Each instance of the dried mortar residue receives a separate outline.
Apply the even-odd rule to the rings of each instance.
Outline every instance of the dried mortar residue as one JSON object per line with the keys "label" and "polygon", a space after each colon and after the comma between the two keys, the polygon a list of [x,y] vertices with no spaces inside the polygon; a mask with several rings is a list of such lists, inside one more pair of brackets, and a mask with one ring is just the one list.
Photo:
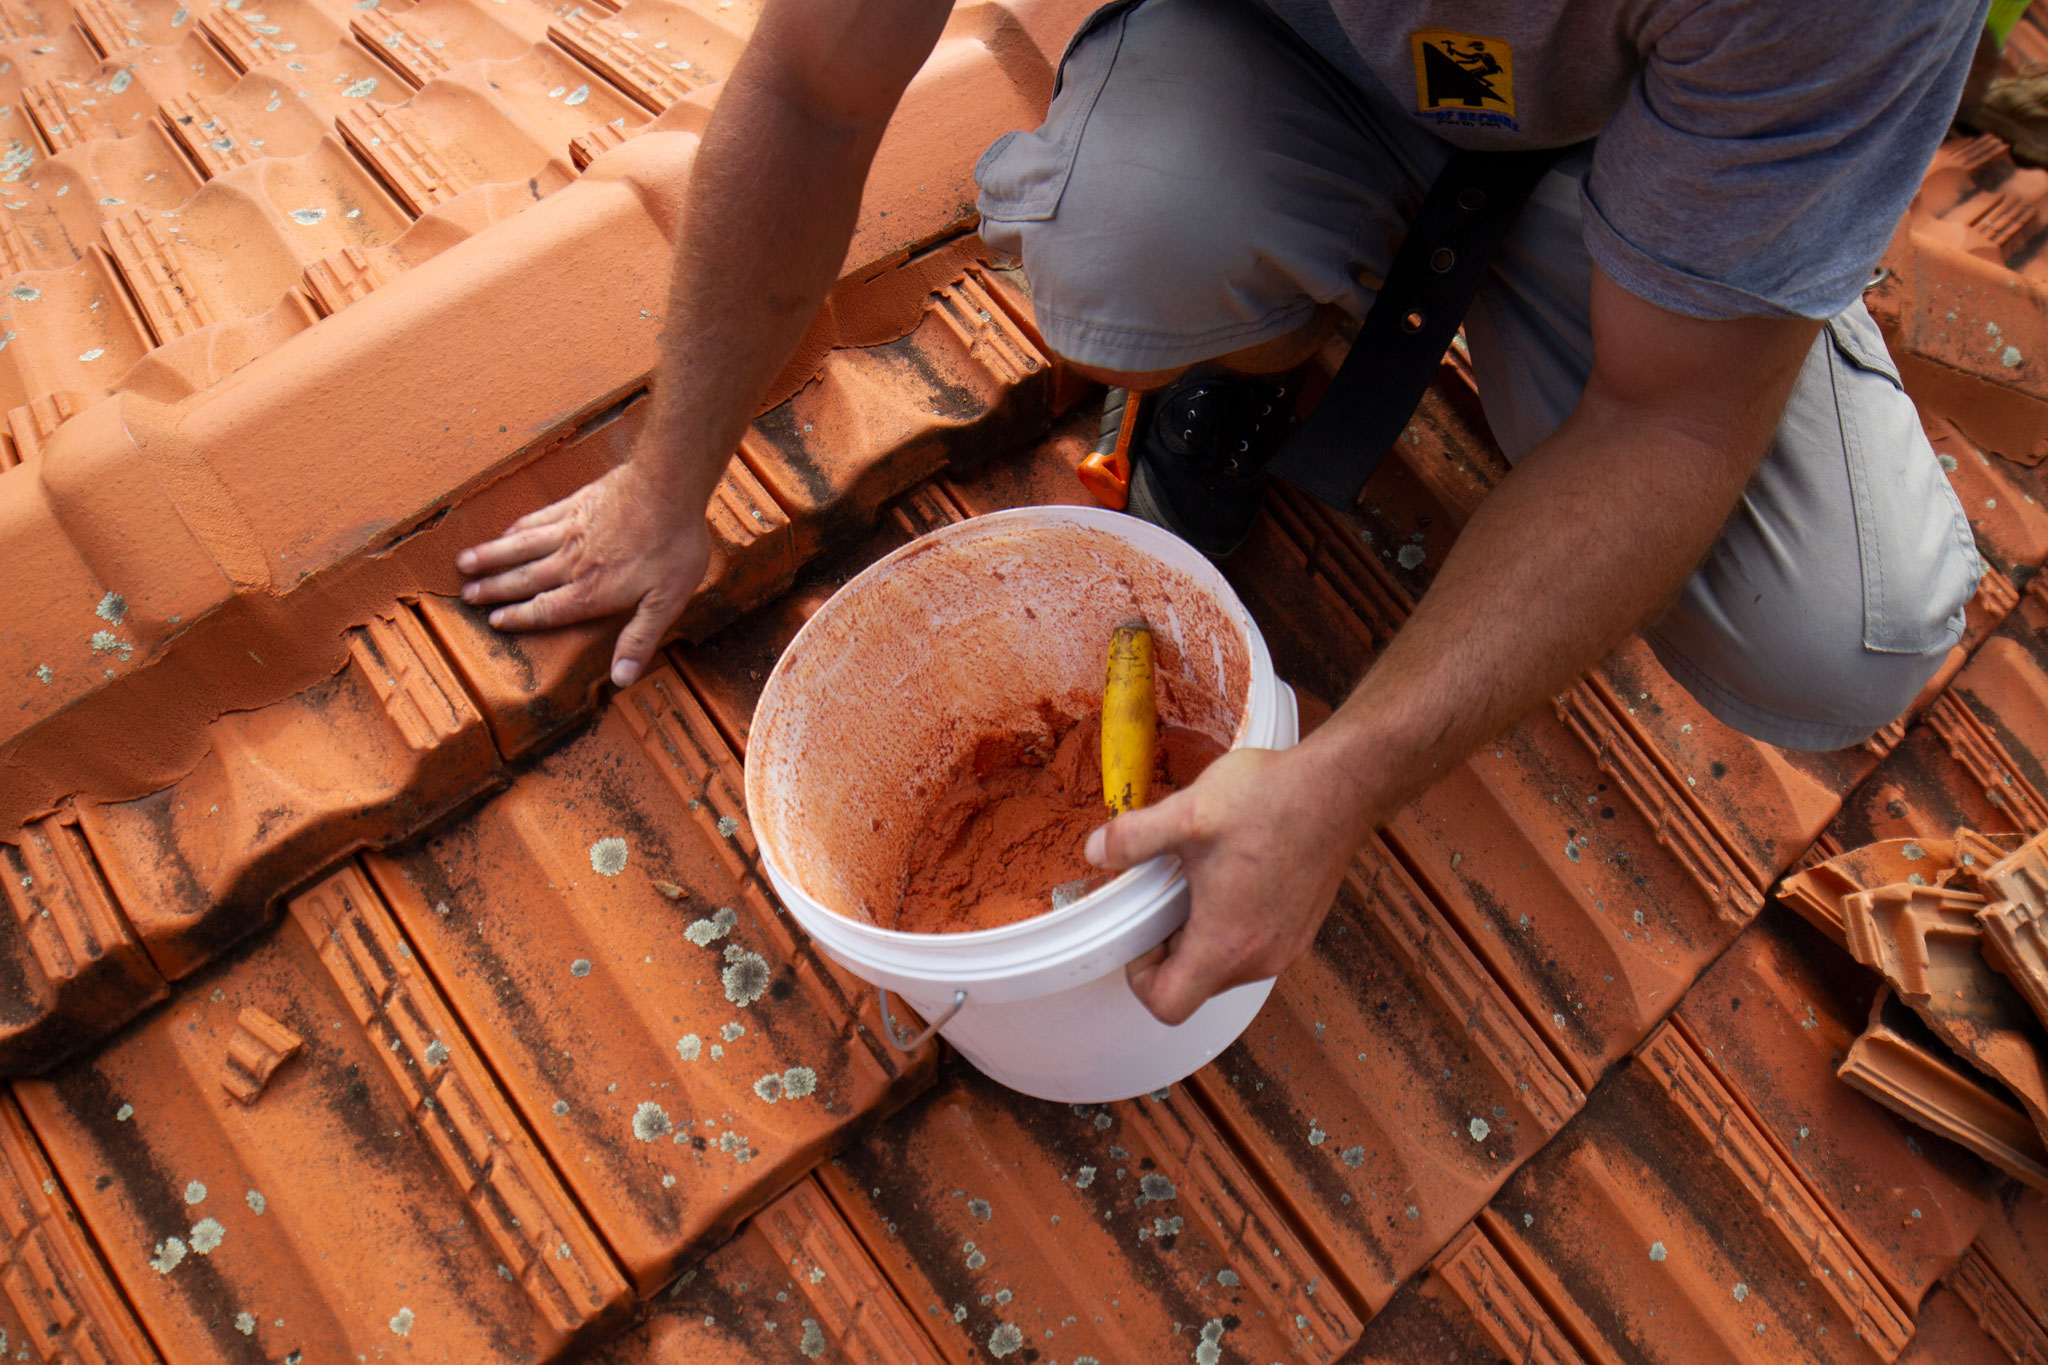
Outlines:
{"label": "dried mortar residue", "polygon": [[1107,643],[1116,626],[1139,617],[1152,626],[1160,719],[1228,748],[1241,738],[1253,671],[1241,609],[1189,574],[1160,563],[1117,537],[1083,526],[1032,526],[999,514],[937,532],[880,561],[817,613],[778,666],[756,714],[746,778],[755,834],[812,898],[842,914],[885,926],[894,917],[911,848],[927,816],[990,736],[1016,734],[1045,716],[1083,718],[1099,708]]}

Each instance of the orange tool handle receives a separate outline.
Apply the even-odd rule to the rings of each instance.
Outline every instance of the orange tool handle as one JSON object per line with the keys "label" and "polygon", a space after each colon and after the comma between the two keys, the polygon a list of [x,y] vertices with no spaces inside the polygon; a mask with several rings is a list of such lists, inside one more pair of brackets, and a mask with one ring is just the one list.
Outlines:
{"label": "orange tool handle", "polygon": [[1128,396],[1114,447],[1109,453],[1091,452],[1076,469],[1077,477],[1093,496],[1107,508],[1121,511],[1126,507],[1131,476],[1129,449],[1135,434],[1141,402],[1139,394],[1133,393]]}

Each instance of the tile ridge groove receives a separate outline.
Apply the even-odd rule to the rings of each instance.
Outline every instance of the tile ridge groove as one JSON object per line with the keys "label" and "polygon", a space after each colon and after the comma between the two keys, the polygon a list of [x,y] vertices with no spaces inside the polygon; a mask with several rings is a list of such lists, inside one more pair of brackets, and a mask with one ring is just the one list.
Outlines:
{"label": "tile ridge groove", "polygon": [[[823,1283],[852,1281],[865,1292],[885,1294],[898,1310],[896,1322],[885,1313],[862,1311],[864,1303],[858,1300],[829,1325],[832,1338],[840,1343],[840,1353],[856,1359],[907,1365],[919,1359],[918,1344],[926,1346],[925,1360],[941,1358],[922,1326],[853,1225],[832,1200],[825,1184],[807,1173],[752,1216],[747,1222],[787,1267],[794,1267],[805,1254],[819,1271],[831,1265]],[[806,1300],[824,1318],[829,1312],[815,1291],[802,1291]],[[906,1323],[915,1340],[906,1341],[898,1329]],[[786,1205],[802,1205],[800,1221]],[[849,1344],[863,1349],[859,1356],[847,1350]],[[850,1263],[856,1255],[866,1264]]]}
{"label": "tile ridge groove", "polygon": [[1912,1336],[1912,1320],[1831,1212],[1778,1147],[1765,1127],[1755,1122],[1730,1087],[1724,1084],[1678,1021],[1667,1019],[1639,1048],[1635,1057],[1711,1146],[1723,1166],[1744,1186],[1787,1247],[1802,1259],[1826,1291],[1886,1360],[1895,1359]]}
{"label": "tile ridge groove", "polygon": [[1603,1336],[1561,1282],[1538,1272],[1532,1258],[1516,1237],[1506,1231],[1503,1216],[1490,1202],[1473,1220],[1495,1252],[1589,1365],[1624,1365],[1607,1347]]}
{"label": "tile ridge groove", "polygon": [[1393,865],[1399,868],[1409,883],[1422,893],[1502,996],[1517,1012],[1525,1029],[1541,1044],[1543,1053],[1556,1062],[1560,1073],[1571,1081],[1583,1095],[1590,1095],[1604,1073],[1596,1073],[1581,1063],[1576,1054],[1553,1046],[1541,1027],[1541,1020],[1517,989],[1498,975],[1475,936],[1461,921],[1461,917],[1449,912],[1429,889],[1430,883],[1412,856],[1403,849],[1400,840],[1388,837],[1385,828],[1374,830],[1371,840],[1379,845]]}
{"label": "tile ridge groove", "polygon": [[1658,746],[1627,717],[1609,685],[1594,671],[1583,676],[1553,700],[1556,717],[1587,746],[1600,770],[1614,778],[1650,823],[1658,843],[1674,855],[1707,896],[1721,920],[1739,926],[1748,924],[1759,911],[1775,871],[1750,866],[1736,850],[1734,842],[1669,770]]}
{"label": "tile ridge groove", "polygon": [[[1124,1124],[1149,1137],[1156,1149],[1178,1157],[1188,1188],[1179,1188],[1175,1197],[1205,1216],[1231,1248],[1251,1246],[1261,1266],[1277,1260],[1287,1271],[1281,1282],[1300,1286],[1344,1286],[1344,1275],[1332,1271],[1342,1263],[1322,1253],[1312,1236],[1287,1215],[1285,1203],[1273,1198],[1199,1100],[1193,1104],[1193,1124],[1170,1093],[1164,1101],[1141,1098],[1122,1102]],[[1353,1303],[1349,1293],[1339,1293],[1333,1301],[1344,1311],[1334,1311],[1331,1299],[1307,1289],[1284,1299],[1258,1276],[1248,1288],[1261,1299],[1314,1325],[1315,1331],[1304,1330],[1314,1343],[1302,1358],[1328,1365],[1358,1341],[1370,1312]],[[1216,1153],[1221,1152],[1252,1199],[1233,1199],[1230,1183],[1217,1169]],[[1183,1084],[1179,1094],[1184,1100],[1192,1091]]]}
{"label": "tile ridge groove", "polygon": [[[1827,1212],[1836,1230],[1853,1249],[1876,1283],[1881,1286],[1910,1322],[1913,1313],[1906,1308],[1910,1295],[1903,1287],[1888,1283],[1877,1265],[1877,1260],[1859,1241],[1856,1225],[1835,1213],[1820,1190],[1809,1180],[1769,1123],[1765,1121],[1742,1086],[1723,1068],[1712,1050],[1701,1040],[1682,1015],[1674,1010],[1665,1022],[1689,1045],[1696,1059],[1723,1088],[1736,1110],[1740,1112],[1792,1177],[1821,1209]],[[1712,969],[1711,965],[1700,973],[1702,979]]]}
{"label": "tile ridge groove", "polygon": [[[821,1194],[827,1205],[875,1267],[878,1279],[892,1297],[907,1309],[911,1307],[896,1279],[888,1270],[882,1250],[870,1244],[862,1234],[859,1221],[834,1191],[832,1179],[818,1177],[823,1168],[837,1163],[837,1156],[826,1156],[806,1176]],[[911,1311],[906,1314],[930,1349],[932,1359],[945,1360],[948,1354],[927,1324],[926,1315]],[[921,1095],[908,1102],[914,1104]]]}
{"label": "tile ridge groove", "polygon": [[606,84],[656,116],[695,91],[720,82],[690,80],[674,63],[664,63],[636,40],[602,27],[612,16],[591,16],[577,9],[546,26],[547,39],[581,67],[594,73]]}
{"label": "tile ridge groove", "polygon": [[[1376,835],[1354,857],[1351,870],[1364,908],[1383,924],[1415,974],[1430,981],[1463,1018],[1466,1039],[1505,1077],[1518,1077],[1528,1083],[1532,1112],[1542,1100],[1554,1128],[1561,1128],[1585,1103],[1586,1096],[1565,1063],[1526,1014],[1513,1004],[1512,994],[1489,972],[1474,948],[1456,930],[1454,918]],[[1485,993],[1455,991],[1451,966],[1440,961],[1443,954],[1432,952],[1428,929],[1411,906],[1426,903],[1477,970],[1477,976],[1492,985],[1499,1001],[1509,1006],[1507,1017],[1499,1016]],[[1550,1085],[1547,1092],[1509,1056],[1517,1041]],[[1382,887],[1389,876],[1403,885]],[[1372,865],[1364,859],[1368,850],[1375,856]]]}
{"label": "tile ridge groove", "polygon": [[[613,699],[648,757],[688,804],[709,845],[727,855],[720,858],[739,882],[741,897],[751,905],[764,930],[777,938],[789,957],[808,959],[818,970],[817,979],[855,1028],[872,1059],[885,1075],[895,1076],[909,1065],[861,1017],[869,993],[864,989],[848,995],[833,972],[825,969],[820,950],[792,923],[763,872],[744,802],[744,764],[727,745],[705,702],[677,669],[658,667]],[[664,704],[658,713],[647,699],[651,694]],[[690,781],[679,780],[687,769]]]}
{"label": "tile ridge groove", "polygon": [[[1536,1289],[1521,1275],[1477,1215],[1459,1232],[1454,1234],[1431,1262],[1427,1272],[1442,1278],[1449,1291],[1466,1309],[1503,1358],[1527,1365],[1585,1365],[1585,1359]],[[1546,1341],[1547,1333],[1554,1333],[1561,1341]]]}
{"label": "tile ridge groove", "polygon": [[[156,1365],[166,1357],[109,1266],[98,1243],[77,1213],[77,1202],[8,1087],[0,1086],[0,1277],[26,1331],[43,1326],[46,1334],[35,1342],[40,1351],[52,1339],[76,1352],[83,1337],[94,1350],[74,1357],[84,1365]],[[73,1314],[68,1324],[26,1311],[30,1306],[62,1302]],[[16,1286],[28,1280],[27,1293]]]}
{"label": "tile ridge groove", "polygon": [[584,1210],[528,1129],[500,1079],[473,1040],[367,873],[354,859],[292,902],[287,910],[348,1002],[430,1145],[534,1306],[555,1330],[570,1337],[616,1317],[630,1298],[629,1283],[594,1219]]}
{"label": "tile ridge groove", "polygon": [[473,186],[456,172],[417,135],[406,104],[365,100],[361,106],[348,109],[332,121],[341,141],[358,162],[393,195],[414,220]]}
{"label": "tile ridge groove", "polygon": [[2035,1365],[2048,1360],[2048,1333],[2013,1291],[1993,1262],[1973,1243],[1944,1281],[1966,1303],[1981,1328],[2016,1362]]}
{"label": "tile ridge groove", "polygon": [[1923,712],[1923,719],[1950,755],[1981,786],[1989,803],[2005,811],[2025,833],[2048,829],[2048,803],[2030,782],[1992,729],[1950,689],[1945,691]]}
{"label": "tile ridge groove", "polygon": [[[169,990],[148,955],[141,934],[126,915],[81,827],[75,806],[23,827],[16,843],[0,842],[0,874],[5,876],[4,895],[48,988],[48,1009],[13,1037],[0,1041],[0,1055],[24,1069],[43,1070],[62,1059],[64,1028],[113,1029],[166,997]],[[38,1022],[59,1038],[38,1042]],[[79,989],[86,991],[83,1002],[65,997]]]}

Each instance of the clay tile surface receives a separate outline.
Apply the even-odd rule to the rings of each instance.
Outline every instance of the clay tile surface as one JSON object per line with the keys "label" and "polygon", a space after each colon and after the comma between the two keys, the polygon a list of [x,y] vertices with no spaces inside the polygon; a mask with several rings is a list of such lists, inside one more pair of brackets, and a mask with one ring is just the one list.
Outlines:
{"label": "clay tile surface", "polygon": [[[1094,439],[1100,394],[1043,345],[1024,276],[974,236],[972,162],[1000,132],[1038,123],[1082,2],[960,5],[882,142],[840,280],[755,415],[712,498],[713,567],[656,668],[623,692],[606,682],[614,622],[507,637],[458,600],[452,553],[625,460],[644,423],[668,259],[698,137],[760,11],[756,0],[74,0],[0,0],[0,578],[10,718],[0,738],[0,1133],[0,1333],[23,1358],[127,1362],[411,1355],[472,1362],[1147,1361],[1595,1362],[2048,1360],[2047,1081],[2040,1072],[2048,811],[2048,429],[2048,173],[2018,167],[1993,138],[1949,138],[1867,293],[1989,566],[1949,661],[1904,716],[1852,750],[1794,755],[1730,732],[1630,643],[1454,770],[1360,848],[1324,933],[1242,1038],[1182,1085],[1113,1106],[1048,1105],[1001,1090],[937,1046],[905,1057],[875,1033],[876,994],[815,951],[766,886],[740,793],[753,706],[786,643],[840,582],[921,533],[1008,506],[1091,501],[1072,472]],[[1456,345],[1394,453],[1347,511],[1276,489],[1228,573],[1314,726],[1387,645],[1504,469]],[[2048,56],[2048,27],[2022,26],[2008,64]],[[1311,402],[1345,353],[1340,335],[1306,382]]]}
{"label": "clay tile surface", "polygon": [[1154,1097],[1101,1106],[1046,1105],[1003,1090],[966,1067],[956,1067],[935,1096],[820,1169],[820,1179],[949,1359],[1037,1350],[1046,1359],[1074,1353],[1112,1360],[1192,1355],[1204,1341],[1239,1359],[1335,1362],[1356,1338],[1363,1323],[1330,1263],[1314,1254],[1221,1141],[1200,1107],[1179,1086]]}
{"label": "clay tile surface", "polygon": [[1912,1334],[1911,1310],[1886,1287],[1869,1261],[1682,1031],[1666,1025],[1595,1094],[1572,1125],[1511,1179],[1489,1209],[1483,1225],[1549,1301],[1564,1303],[1571,1328],[1608,1345],[1616,1359],[1682,1361],[1751,1358],[1762,1338],[1772,1351],[1798,1349],[1806,1360],[1894,1359]]}
{"label": "clay tile surface", "polygon": [[1907,1118],[1954,1141],[2034,1189],[2048,1192],[2048,1149],[2020,1102],[1998,1082],[1961,1062],[1903,1001],[1886,989],[1873,1002],[1869,1022],[1844,1055],[1838,1074],[1844,1082]]}
{"label": "clay tile surface", "polygon": [[756,866],[736,761],[678,676],[660,668],[617,697],[598,724],[549,755],[476,813],[411,850],[369,862],[371,874],[545,1146],[643,1290],[651,1290],[821,1156],[849,1124],[895,1105],[926,1082],[932,1054],[905,1059],[860,1022],[874,1017],[873,991],[826,963],[780,912]]}
{"label": "clay tile surface", "polygon": [[1735,943],[1687,995],[1673,1017],[1717,1078],[1741,1096],[1769,1143],[1811,1189],[1896,1298],[1910,1310],[1968,1247],[1992,1209],[1995,1178],[1977,1161],[1835,1080],[1836,1069],[1863,1029],[1882,986],[1875,976],[1847,968],[1833,944],[1776,907]]}

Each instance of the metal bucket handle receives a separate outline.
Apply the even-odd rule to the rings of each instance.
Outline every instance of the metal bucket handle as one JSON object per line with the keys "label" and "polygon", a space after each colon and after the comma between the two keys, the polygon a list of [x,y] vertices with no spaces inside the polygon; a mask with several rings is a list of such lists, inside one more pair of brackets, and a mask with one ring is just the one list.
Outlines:
{"label": "metal bucket handle", "polygon": [[963,1008],[968,998],[968,993],[963,989],[955,990],[952,1006],[914,1037],[909,1037],[891,1014],[888,989],[878,987],[880,1016],[884,1026],[883,1035],[897,1049],[907,1053],[914,1052],[932,1037]]}

